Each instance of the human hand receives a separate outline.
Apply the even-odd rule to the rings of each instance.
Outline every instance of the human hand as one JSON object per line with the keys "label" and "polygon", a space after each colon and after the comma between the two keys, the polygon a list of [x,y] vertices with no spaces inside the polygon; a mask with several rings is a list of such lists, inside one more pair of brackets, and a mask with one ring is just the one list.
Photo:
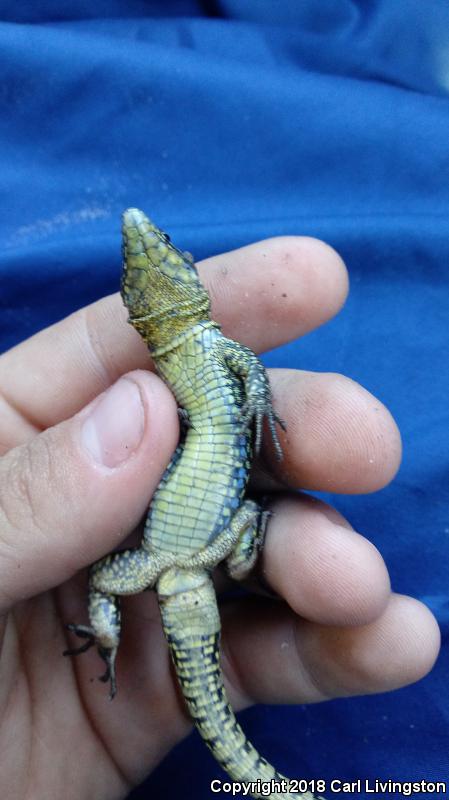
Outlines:
{"label": "human hand", "polygon": [[[124,599],[123,634],[118,657],[118,695],[110,704],[106,690],[93,679],[103,668],[94,651],[71,661],[60,654],[72,642],[63,624],[87,618],[87,588],[82,569],[119,545],[142,517],[177,441],[178,421],[175,401],[165,385],[151,372],[148,352],[137,334],[126,323],[126,313],[117,294],[95,303],[11,350],[0,358],[1,405],[0,438],[5,453],[0,463],[0,794],[6,800],[33,797],[74,799],[124,797],[191,727],[174,681],[153,592]],[[400,460],[400,438],[389,412],[365,390],[345,377],[274,369],[270,374],[276,412],[287,422],[283,461],[279,463],[267,436],[255,481],[261,492],[272,491],[272,516],[260,566],[265,582],[283,601],[267,597],[246,597],[223,605],[223,669],[230,700],[237,709],[254,702],[299,703],[352,694],[385,691],[418,679],[431,668],[439,647],[439,632],[431,613],[417,601],[391,593],[387,571],[378,551],[329,506],[288,489],[297,487],[336,492],[370,492],[391,480]],[[300,336],[330,318],[344,302],[347,289],[346,271],[334,251],[315,240],[290,237],[270,240],[208,260],[198,267],[211,294],[214,318],[223,323],[224,333],[259,351]]]}

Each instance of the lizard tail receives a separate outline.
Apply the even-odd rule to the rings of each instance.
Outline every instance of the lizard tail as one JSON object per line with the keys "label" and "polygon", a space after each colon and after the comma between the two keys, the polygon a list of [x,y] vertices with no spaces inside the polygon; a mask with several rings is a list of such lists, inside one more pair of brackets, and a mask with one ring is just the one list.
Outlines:
{"label": "lizard tail", "polygon": [[[219,661],[220,625],[215,593],[210,580],[198,587],[169,596],[159,596],[163,625],[174,665],[189,712],[203,739],[218,762],[234,781],[252,785],[250,793],[252,797],[277,800],[317,800],[311,792],[288,792],[289,781],[262,757],[248,740],[237,720],[226,696]],[[267,795],[267,785],[274,789]]]}

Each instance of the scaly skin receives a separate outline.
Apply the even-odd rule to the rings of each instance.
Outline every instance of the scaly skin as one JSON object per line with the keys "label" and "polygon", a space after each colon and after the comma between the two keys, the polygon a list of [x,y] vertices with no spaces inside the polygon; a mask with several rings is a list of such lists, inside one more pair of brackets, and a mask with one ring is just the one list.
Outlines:
{"label": "scaly skin", "polygon": [[[250,572],[262,544],[268,515],[251,500],[244,499],[253,450],[260,447],[263,420],[266,416],[278,457],[283,457],[274,422],[284,425],[273,411],[266,370],[251,350],[222,336],[219,325],[210,319],[210,299],[200,280],[191,256],[176,249],[165,235],[138,209],[128,209],[123,218],[124,267],[121,290],[130,321],[149,346],[158,372],[173,392],[180,407],[183,437],[152,499],[140,547],[109,556],[94,564],[90,572],[89,613],[91,626],[68,626],[87,642],[68,654],[83,652],[95,642],[107,668],[102,680],[110,681],[112,698],[116,690],[114,663],[120,636],[119,597],[156,587],[165,632],[177,674],[191,717],[217,760],[235,781],[287,781],[249,744],[227,700],[219,664],[220,622],[210,571],[223,560],[233,578],[242,579]],[[313,800],[312,793],[273,793],[269,797]],[[268,797],[255,791],[253,797]]]}

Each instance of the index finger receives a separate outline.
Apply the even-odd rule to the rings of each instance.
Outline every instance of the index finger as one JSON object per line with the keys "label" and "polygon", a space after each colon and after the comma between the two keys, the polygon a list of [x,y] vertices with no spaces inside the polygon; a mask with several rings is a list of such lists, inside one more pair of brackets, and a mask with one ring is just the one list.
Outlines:
{"label": "index finger", "polygon": [[[259,351],[277,346],[310,331],[332,317],[344,302],[347,292],[347,274],[343,262],[334,250],[320,241],[304,237],[280,237],[260,242],[201,262],[198,268],[211,297],[213,318],[222,324],[224,333]],[[126,372],[138,368],[151,368],[151,360],[145,345],[139,336],[127,323],[127,314],[120,297],[116,293],[76,312],[60,322],[40,332],[0,357],[0,380],[1,392],[10,412],[21,418],[24,439],[29,438],[31,431],[44,429],[71,416]]]}

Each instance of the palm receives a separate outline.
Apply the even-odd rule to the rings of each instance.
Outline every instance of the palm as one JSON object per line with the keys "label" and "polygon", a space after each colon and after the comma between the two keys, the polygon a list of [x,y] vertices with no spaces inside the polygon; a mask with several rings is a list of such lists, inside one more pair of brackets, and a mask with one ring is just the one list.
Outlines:
{"label": "palm", "polygon": [[[9,616],[2,657],[6,673],[1,684],[1,705],[8,710],[4,718],[4,733],[9,739],[14,728],[14,740],[23,742],[24,780],[30,780],[35,787],[41,785],[59,772],[61,751],[77,754],[64,761],[63,776],[58,777],[67,783],[73,768],[73,780],[79,780],[80,762],[92,781],[86,796],[101,797],[97,787],[107,783],[109,787],[105,795],[111,798],[111,787],[115,786],[118,796],[144,776],[143,768],[150,769],[188,728],[189,724],[176,695],[166,652],[162,644],[157,610],[153,596],[146,596],[143,603],[138,600],[126,616],[126,626],[121,649],[119,667],[122,686],[114,702],[110,704],[105,688],[93,678],[101,671],[101,663],[94,652],[84,655],[71,670],[61,654],[67,643],[63,625],[72,614],[85,615],[86,597],[81,581],[74,579],[53,592],[48,592],[21,604]],[[5,764],[11,768],[7,785],[14,785],[15,797],[27,796],[15,782],[17,763],[11,759]],[[27,777],[27,768],[31,760],[31,774]],[[2,765],[2,782],[7,777]],[[60,754],[55,764],[54,753]]]}

